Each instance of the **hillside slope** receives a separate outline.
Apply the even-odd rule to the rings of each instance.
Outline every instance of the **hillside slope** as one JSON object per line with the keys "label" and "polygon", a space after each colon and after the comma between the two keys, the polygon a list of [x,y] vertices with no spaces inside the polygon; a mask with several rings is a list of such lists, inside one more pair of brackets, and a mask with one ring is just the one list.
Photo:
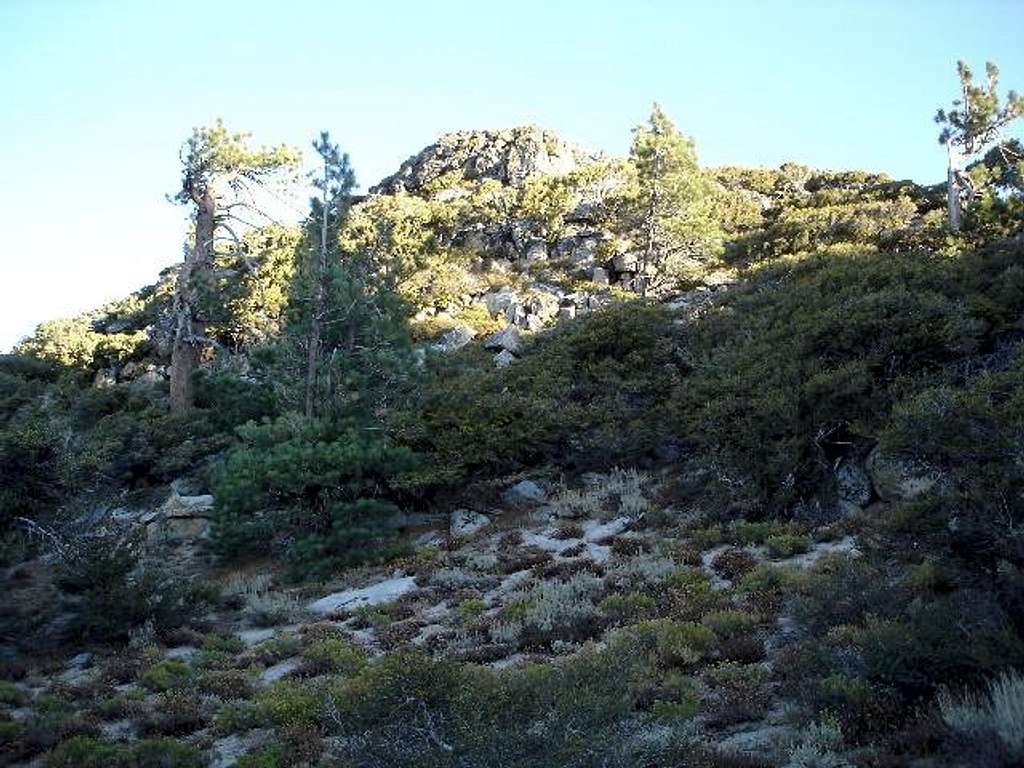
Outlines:
{"label": "hillside slope", "polygon": [[44,325],[0,366],[0,514],[6,602],[0,622],[0,757],[18,765],[671,766],[1014,766],[1023,758],[1024,642],[1024,356],[1024,247],[1019,220],[990,207],[957,236],[943,224],[942,191],[860,172],[729,168],[707,169],[722,248],[693,259],[672,284],[641,297],[647,276],[617,217],[628,163],[585,152],[538,127],[442,136],[354,206],[341,239],[350,253],[385,251],[402,268],[392,281],[412,343],[384,334],[386,356],[359,358],[363,343],[350,345],[338,418],[307,421],[296,415],[287,338],[302,233],[275,227],[248,234],[250,268],[223,253],[212,293],[219,298],[193,413],[167,412],[167,315],[175,271],[131,297],[80,318]]}

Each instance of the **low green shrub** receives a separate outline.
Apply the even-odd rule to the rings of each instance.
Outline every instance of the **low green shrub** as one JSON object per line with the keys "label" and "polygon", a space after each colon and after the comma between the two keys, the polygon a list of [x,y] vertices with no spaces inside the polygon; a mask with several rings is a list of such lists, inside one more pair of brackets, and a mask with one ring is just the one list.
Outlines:
{"label": "low green shrub", "polygon": [[765,541],[765,545],[771,557],[780,559],[789,557],[806,552],[810,546],[810,539],[806,536],[788,533],[769,536]]}
{"label": "low green shrub", "polygon": [[258,714],[264,720],[272,724],[283,727],[313,725],[322,717],[324,704],[321,696],[311,688],[299,682],[283,680],[275,683],[258,694],[255,701]]}
{"label": "low green shrub", "polygon": [[75,736],[54,748],[49,754],[46,759],[47,768],[109,768],[121,761],[121,752],[118,746],[102,739],[84,736]]}
{"label": "low green shrub", "polygon": [[705,615],[702,619],[702,624],[710,629],[720,638],[724,640],[732,639],[749,633],[760,624],[761,619],[759,615],[740,610],[726,610],[722,611],[716,611]]}
{"label": "low green shrub", "polygon": [[367,665],[367,654],[363,648],[351,642],[341,638],[325,638],[311,643],[303,649],[302,656],[306,667],[314,674],[332,673],[349,676],[357,674]]}
{"label": "low green shrub", "polygon": [[598,607],[612,625],[625,625],[652,618],[656,615],[658,608],[657,600],[652,596],[636,592],[611,594],[600,602]]}
{"label": "low green shrub", "polygon": [[142,740],[126,748],[122,764],[126,768],[206,768],[208,761],[202,752],[196,747],[168,738]]}
{"label": "low green shrub", "polygon": [[283,746],[279,744],[274,744],[258,751],[241,756],[236,763],[237,768],[285,768],[289,764],[285,750]]}
{"label": "low green shrub", "polygon": [[191,685],[194,681],[195,673],[187,663],[175,660],[162,660],[152,666],[142,675],[141,683],[153,691],[166,691]]}

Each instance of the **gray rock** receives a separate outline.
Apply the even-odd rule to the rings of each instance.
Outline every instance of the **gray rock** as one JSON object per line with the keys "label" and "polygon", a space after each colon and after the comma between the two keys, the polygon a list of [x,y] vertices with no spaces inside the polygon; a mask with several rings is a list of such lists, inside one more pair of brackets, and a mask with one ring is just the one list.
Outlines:
{"label": "gray rock", "polygon": [[508,288],[502,288],[498,290],[486,293],[483,298],[484,303],[491,317],[506,313],[511,305],[518,302],[518,297],[516,293]]}
{"label": "gray rock", "polygon": [[275,637],[277,631],[273,628],[253,628],[255,629],[241,630],[236,633],[239,639],[248,647],[252,647]]}
{"label": "gray rock", "polygon": [[538,317],[543,320],[554,317],[557,313],[560,306],[562,293],[554,289],[544,291],[543,286],[538,286],[538,290],[530,299],[527,305],[528,314],[539,316]]}
{"label": "gray rock", "polygon": [[877,446],[869,455],[865,467],[875,490],[879,497],[886,501],[895,501],[913,498],[929,491],[939,482],[941,476],[938,470],[923,463],[906,458],[884,454]]}
{"label": "gray rock", "polygon": [[493,361],[496,368],[502,368],[506,367],[516,360],[516,356],[507,350],[503,350],[494,355]]}
{"label": "gray rock", "polygon": [[575,318],[577,311],[575,305],[573,305],[560,307],[558,315],[559,320],[571,320]]}
{"label": "gray rock", "polygon": [[510,325],[525,327],[527,319],[527,309],[521,304],[517,302],[510,304],[505,313],[506,319]]}
{"label": "gray rock", "polygon": [[417,588],[414,577],[396,577],[362,588],[346,590],[328,595],[309,604],[309,610],[322,614],[328,614],[343,609],[353,609],[363,606],[380,604],[390,602]]}
{"label": "gray rock", "polygon": [[493,334],[483,341],[483,346],[485,349],[498,351],[504,350],[516,354],[520,352],[522,345],[522,341],[520,332],[516,326],[511,325]]}
{"label": "gray rock", "polygon": [[506,504],[513,506],[525,506],[539,504],[545,500],[547,495],[543,487],[539,484],[531,480],[524,480],[517,483],[505,491],[503,498]]}
{"label": "gray rock", "polygon": [[610,280],[608,271],[606,269],[599,267],[595,267],[592,272],[591,281],[601,285],[609,285]]}
{"label": "gray rock", "polygon": [[180,661],[188,661],[195,657],[198,652],[198,648],[191,646],[179,646],[167,650],[164,655],[166,659]]}
{"label": "gray rock", "polygon": [[67,664],[68,667],[74,669],[82,669],[91,666],[95,656],[89,652],[83,652],[76,655],[69,660]]}
{"label": "gray rock", "polygon": [[166,518],[209,517],[212,513],[215,501],[213,496],[208,494],[189,496],[180,495],[174,491],[161,508],[160,511]]}
{"label": "gray rock", "polygon": [[558,256],[567,260],[574,268],[583,270],[594,267],[599,255],[599,248],[601,240],[600,235],[587,233],[561,239],[556,246]]}
{"label": "gray rock", "polygon": [[464,325],[459,325],[444,333],[438,341],[433,345],[433,349],[440,352],[447,353],[456,351],[464,347],[472,341],[476,334],[474,330],[468,326]]}
{"label": "gray rock", "polygon": [[526,244],[523,250],[523,260],[528,263],[534,263],[547,260],[548,256],[548,252],[546,242],[540,239],[533,239]]}
{"label": "gray rock", "polygon": [[300,665],[299,659],[295,657],[284,660],[264,670],[261,675],[261,680],[266,683],[270,683],[275,682],[289,675],[298,669]]}
{"label": "gray rock", "polygon": [[490,519],[485,515],[469,510],[461,509],[451,513],[449,528],[450,536],[457,537],[465,537],[473,534],[490,524]]}
{"label": "gray rock", "polygon": [[848,514],[854,513],[868,504],[872,494],[872,486],[871,481],[866,472],[857,464],[851,462],[843,461],[835,471],[836,479],[837,495],[841,511]]}

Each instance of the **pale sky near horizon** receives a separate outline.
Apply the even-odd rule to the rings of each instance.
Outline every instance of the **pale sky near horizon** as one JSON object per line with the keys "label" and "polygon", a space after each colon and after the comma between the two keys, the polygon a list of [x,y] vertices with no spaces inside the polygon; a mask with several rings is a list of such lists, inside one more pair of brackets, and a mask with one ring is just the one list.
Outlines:
{"label": "pale sky near horizon", "polygon": [[693,136],[704,164],[777,165],[787,159],[828,168],[863,168],[931,184],[944,178],[944,157],[931,116],[956,92],[955,62],[963,57],[982,73],[987,58],[1000,64],[1003,88],[1024,89],[1024,1],[874,0],[763,2],[554,2],[401,2],[176,0],[0,0],[0,352],[45,319],[75,314],[154,281],[159,271],[180,258],[186,211],[165,201],[179,181],[178,149],[193,127],[222,117],[230,129],[252,131],[257,142],[298,144],[304,148],[324,128],[351,154],[361,184],[368,187],[445,131],[538,123],[590,148],[625,154],[632,129],[658,100],[683,131]]}

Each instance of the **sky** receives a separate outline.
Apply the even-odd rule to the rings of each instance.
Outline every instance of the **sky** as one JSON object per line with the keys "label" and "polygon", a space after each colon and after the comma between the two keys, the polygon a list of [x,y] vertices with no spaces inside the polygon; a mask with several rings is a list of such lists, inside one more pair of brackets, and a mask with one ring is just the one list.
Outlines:
{"label": "sky", "polygon": [[251,131],[257,143],[289,143],[304,147],[324,128],[350,153],[362,187],[370,186],[445,131],[538,123],[590,148],[625,155],[633,128],[658,100],[682,130],[694,138],[703,164],[777,165],[788,160],[826,168],[862,168],[930,184],[944,179],[945,154],[931,116],[956,95],[955,62],[962,57],[982,72],[986,58],[999,63],[1003,86],[1024,90],[1024,0],[811,0],[807,2],[566,1],[462,2],[307,0],[270,1],[0,0],[0,352],[44,321],[85,311],[154,281],[160,270],[180,259],[187,212],[166,199],[180,181],[179,147],[195,127],[222,117],[229,129]]}

